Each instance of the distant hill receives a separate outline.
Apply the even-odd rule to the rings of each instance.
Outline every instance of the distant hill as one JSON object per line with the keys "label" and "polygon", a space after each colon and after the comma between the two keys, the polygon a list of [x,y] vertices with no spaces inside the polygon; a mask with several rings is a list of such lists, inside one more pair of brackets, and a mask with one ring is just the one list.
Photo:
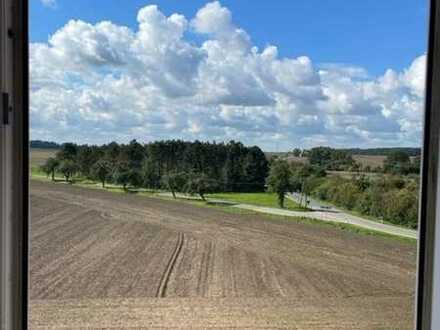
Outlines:
{"label": "distant hill", "polygon": [[62,146],[60,144],[53,142],[38,140],[33,140],[30,142],[30,146],[31,148],[46,149],[58,149]]}
{"label": "distant hill", "polygon": [[358,148],[340,149],[348,152],[353,155],[376,156],[386,156],[395,151],[402,151],[406,153],[411,157],[413,157],[421,155],[421,148],[400,147],[396,147],[394,148],[374,148],[364,149]]}

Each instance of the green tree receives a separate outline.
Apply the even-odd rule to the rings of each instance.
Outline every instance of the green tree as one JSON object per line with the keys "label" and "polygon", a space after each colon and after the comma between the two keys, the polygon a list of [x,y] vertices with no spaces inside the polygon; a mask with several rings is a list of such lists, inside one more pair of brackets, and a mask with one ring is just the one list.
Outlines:
{"label": "green tree", "polygon": [[59,160],[53,157],[51,157],[46,160],[45,164],[40,167],[47,176],[51,175],[51,180],[54,181],[55,181],[55,173],[58,168],[60,165],[60,164]]}
{"label": "green tree", "polygon": [[61,149],[57,154],[57,158],[61,160],[67,160],[74,161],[78,154],[78,147],[76,144],[72,143],[67,143],[63,144]]}
{"label": "green tree", "polygon": [[224,186],[224,191],[241,191],[245,190],[243,187],[243,183],[247,183],[244,176],[243,161],[245,152],[245,148],[240,142],[230,141],[226,146],[227,151],[226,156],[225,162],[222,171],[222,178]]}
{"label": "green tree", "polygon": [[297,157],[301,157],[302,152],[301,149],[298,148],[294,148],[292,152],[293,156]]}
{"label": "green tree", "polygon": [[92,173],[93,177],[97,179],[102,183],[102,187],[105,188],[105,184],[108,179],[110,175],[112,170],[111,165],[108,161],[104,160],[99,160],[92,168]]}
{"label": "green tree", "polygon": [[183,173],[169,173],[171,174],[167,174],[162,177],[162,185],[172,192],[173,198],[176,198],[176,192],[179,192],[183,191],[187,181],[187,176]]}
{"label": "green tree", "polygon": [[267,184],[269,188],[269,191],[276,193],[278,197],[278,203],[281,208],[284,208],[285,194],[288,192],[292,191],[292,186],[291,182],[292,176],[292,172],[290,167],[286,160],[275,160],[271,165],[268,178],[267,179]]}
{"label": "green tree", "polygon": [[124,148],[124,152],[129,162],[130,168],[135,169],[141,169],[146,155],[146,151],[144,147],[135,140],[133,140]]}
{"label": "green tree", "polygon": [[112,167],[116,167],[121,151],[121,148],[119,144],[115,142],[112,142],[107,145],[105,145],[101,148],[104,153],[104,157],[109,160],[110,164],[111,162]]}
{"label": "green tree", "polygon": [[344,150],[339,150],[328,147],[318,147],[310,149],[309,158],[310,164],[315,165],[321,166],[328,170],[346,170],[354,166],[355,163],[350,153]]}
{"label": "green tree", "polygon": [[148,159],[144,164],[142,171],[143,171],[143,183],[146,187],[151,189],[155,189],[159,188],[161,179],[160,172],[158,168],[159,164],[150,159]]}
{"label": "green tree", "polygon": [[137,168],[130,167],[129,173],[130,171],[129,178],[129,184],[134,187],[140,187],[143,185],[144,181],[144,179],[143,174],[141,169]]}
{"label": "green tree", "polygon": [[202,198],[200,199],[205,200],[205,194],[215,192],[217,188],[217,184],[215,180],[209,179],[207,175],[203,173],[199,174],[191,173],[189,177],[185,186],[185,192],[186,192],[192,195],[197,194]]}
{"label": "green tree", "polygon": [[123,186],[124,191],[128,190],[127,189],[127,185],[129,184],[130,180],[131,171],[128,163],[124,161],[122,161],[117,164],[113,174],[113,178],[114,182],[118,184]]}
{"label": "green tree", "polygon": [[408,174],[411,170],[411,163],[409,155],[405,152],[400,150],[396,150],[396,151],[391,152],[386,158],[384,162],[384,170],[387,172],[397,174]]}
{"label": "green tree", "polygon": [[416,174],[420,174],[421,166],[421,156],[419,155],[413,158],[411,162],[411,172]]}
{"label": "green tree", "polygon": [[261,149],[255,146],[250,148],[243,162],[244,178],[246,186],[244,187],[246,191],[252,191],[250,192],[260,191],[258,192],[264,191],[265,187],[265,183],[268,173],[269,168],[267,159]]}
{"label": "green tree", "polygon": [[61,161],[59,170],[63,175],[65,177],[65,181],[68,182],[72,183],[71,178],[72,180],[72,178],[78,170],[78,167],[74,161],[69,159],[67,159],[62,161]]}
{"label": "green tree", "polygon": [[78,149],[77,156],[73,159],[77,163],[79,172],[85,177],[89,178],[93,175],[92,170],[94,165],[102,158],[103,154],[96,146],[89,146],[79,146]]}

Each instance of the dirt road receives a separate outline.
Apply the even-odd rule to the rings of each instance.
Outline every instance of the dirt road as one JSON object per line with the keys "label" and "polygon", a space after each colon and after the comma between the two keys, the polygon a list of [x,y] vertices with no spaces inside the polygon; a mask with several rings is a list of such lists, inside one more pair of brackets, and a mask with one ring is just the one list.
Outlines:
{"label": "dirt road", "polygon": [[238,215],[210,208],[200,208],[186,203],[85,189],[61,184],[31,182],[32,219],[30,269],[31,329],[92,328],[191,328],[340,329],[368,329],[383,328],[408,329],[412,328],[416,253],[415,246],[381,238],[362,236],[332,228],[272,219],[256,214]]}

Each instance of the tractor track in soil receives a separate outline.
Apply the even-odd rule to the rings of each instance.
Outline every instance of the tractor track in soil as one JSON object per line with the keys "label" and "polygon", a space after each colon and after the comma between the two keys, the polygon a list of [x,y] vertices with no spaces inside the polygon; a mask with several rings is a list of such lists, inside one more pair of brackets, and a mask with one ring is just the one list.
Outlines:
{"label": "tractor track in soil", "polygon": [[168,263],[165,271],[160,281],[160,284],[158,288],[156,296],[162,298],[166,296],[166,292],[168,284],[171,274],[172,273],[178,257],[182,249],[184,242],[184,234],[182,233],[178,233],[178,238],[176,244],[176,246],[172,254]]}

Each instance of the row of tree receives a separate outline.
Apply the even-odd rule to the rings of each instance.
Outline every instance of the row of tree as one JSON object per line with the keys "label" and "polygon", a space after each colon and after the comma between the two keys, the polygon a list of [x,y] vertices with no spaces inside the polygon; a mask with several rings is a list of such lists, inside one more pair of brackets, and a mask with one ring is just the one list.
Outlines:
{"label": "row of tree", "polygon": [[[333,150],[341,151],[347,153],[351,155],[359,155],[380,156],[387,156],[393,153],[398,152],[402,152],[411,157],[417,157],[421,155],[421,148],[401,147],[387,147],[383,148],[370,148],[364,149],[358,148],[336,149]],[[300,157],[307,157],[311,150],[305,149],[295,148],[290,152],[293,156]]]}
{"label": "row of tree", "polygon": [[[328,147],[316,147],[309,150],[303,151],[302,150],[301,155],[306,155],[311,165],[318,166],[328,171],[352,171],[357,172],[361,171],[368,172],[377,172],[406,175],[411,174],[418,174],[420,171],[420,155],[413,156],[409,157],[418,149],[398,148],[388,150],[387,148],[386,157],[383,166],[378,168],[373,169],[369,166],[363,166],[355,161],[351,149],[335,149]],[[299,149],[292,151],[297,154]],[[374,151],[377,149],[371,149]]]}
{"label": "row of tree", "polygon": [[232,141],[228,143],[192,142],[187,142],[179,140],[159,141],[146,144],[141,144],[134,140],[127,144],[119,144],[114,142],[100,146],[78,145],[71,143],[63,144],[56,157],[51,158],[42,166],[42,170],[54,180],[56,172],[62,174],[66,181],[70,181],[77,176],[100,181],[104,187],[106,183],[113,183],[121,185],[126,189],[130,186],[157,189],[165,187],[173,192],[187,190],[203,192],[215,191],[230,192],[251,192],[264,191],[266,178],[268,174],[268,161],[259,147],[246,147],[241,143]]}
{"label": "row of tree", "polygon": [[60,174],[69,182],[78,177],[101,181],[103,188],[107,182],[121,185],[125,190],[129,187],[138,187],[169,190],[175,197],[177,191],[200,195],[203,200],[208,192],[261,192],[267,189],[277,194],[280,206],[283,207],[286,194],[292,192],[301,192],[306,203],[308,194],[361,213],[415,228],[417,224],[418,190],[418,178],[407,174],[414,172],[412,163],[407,155],[403,156],[398,152],[389,154],[384,167],[388,173],[374,176],[355,175],[350,179],[337,176],[327,176],[327,170],[351,165],[353,159],[345,152],[323,147],[315,148],[309,151],[310,164],[292,164],[283,159],[275,158],[268,162],[263,152],[257,147],[247,147],[240,143],[232,141],[228,143],[188,142],[177,140],[163,141],[141,144],[134,140],[127,144],[112,143],[100,146],[78,145],[70,143],[63,144],[55,157],[49,158],[42,168],[47,175],[55,179],[56,174]]}

